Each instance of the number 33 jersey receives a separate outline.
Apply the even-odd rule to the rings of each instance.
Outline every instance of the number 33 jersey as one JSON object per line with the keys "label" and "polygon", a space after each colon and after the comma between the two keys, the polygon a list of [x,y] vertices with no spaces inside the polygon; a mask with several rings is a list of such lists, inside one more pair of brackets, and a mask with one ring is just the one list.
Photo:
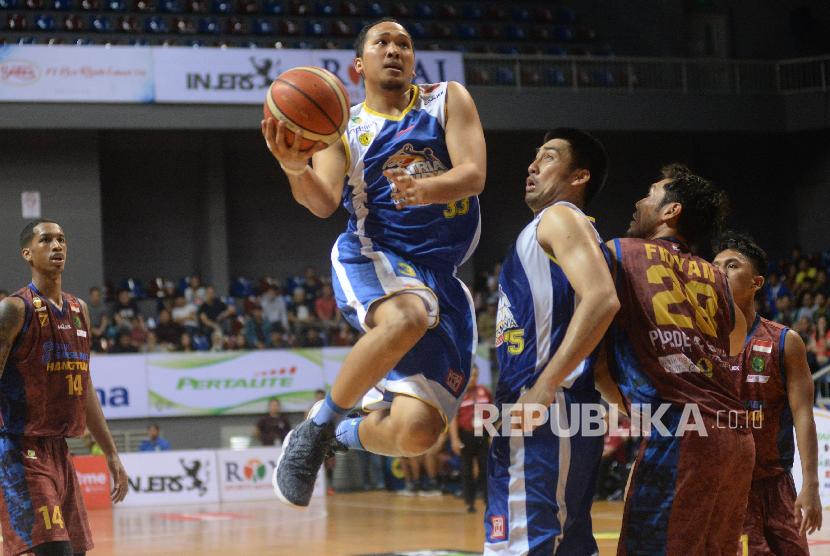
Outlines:
{"label": "number 33 jersey", "polygon": [[85,427],[85,402],[87,391],[91,386],[88,330],[79,299],[64,292],[61,310],[39,292],[34,285],[30,285],[12,294],[23,300],[25,305],[25,320],[6,363],[0,383],[0,411],[2,418],[1,434],[47,437],[75,437],[83,435]]}
{"label": "number 33 jersey", "polygon": [[621,307],[612,327],[610,339],[613,352],[612,370],[623,394],[633,404],[697,404],[702,415],[714,417],[725,411],[742,411],[742,407],[729,366],[729,337],[734,324],[733,306],[726,277],[706,261],[689,253],[686,247],[670,239],[645,240],[628,238],[614,240],[617,262],[616,284]]}
{"label": "number 33 jersey", "polygon": [[409,206],[399,210],[392,197],[393,185],[383,172],[398,168],[406,170],[415,180],[440,175],[452,168],[445,137],[447,82],[437,84],[412,86],[410,93],[411,101],[400,116],[383,115],[362,104],[352,107],[348,127],[343,137],[347,159],[346,182],[343,192],[343,205],[350,214],[347,231],[358,235],[366,247],[374,243],[391,250],[418,264],[438,270],[453,270],[471,255],[477,245],[480,233],[479,199],[473,196],[451,203]]}

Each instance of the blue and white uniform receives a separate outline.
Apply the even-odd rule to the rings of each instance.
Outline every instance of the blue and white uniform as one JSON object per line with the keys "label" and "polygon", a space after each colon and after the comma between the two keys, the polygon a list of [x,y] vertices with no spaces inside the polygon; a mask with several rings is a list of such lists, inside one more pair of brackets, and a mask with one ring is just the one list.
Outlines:
{"label": "blue and white uniform", "polygon": [[400,116],[383,115],[361,104],[351,108],[349,125],[343,137],[347,159],[346,182],[343,193],[343,204],[350,216],[346,232],[339,236],[332,250],[333,284],[338,307],[351,325],[360,330],[368,330],[367,316],[374,303],[404,292],[413,293],[422,298],[429,312],[431,329],[364,401],[364,409],[376,409],[388,405],[394,393],[416,397],[439,409],[447,422],[453,417],[468,379],[477,340],[474,308],[469,291],[455,275],[456,270],[474,251],[480,235],[479,200],[474,196],[446,205],[432,204],[397,209],[392,197],[392,184],[382,173],[389,168],[405,168],[415,179],[443,174],[452,167],[445,139],[447,82],[412,87],[410,103]]}
{"label": "blue and white uniform", "polygon": [[[502,555],[551,554],[585,556],[599,553],[592,534],[590,512],[603,446],[603,436],[555,435],[549,423],[544,423],[529,436],[501,436],[493,438],[488,461],[488,505],[485,515],[485,553]],[[497,318],[496,346],[500,372],[496,393],[496,404],[499,409],[516,402],[523,389],[531,387],[562,342],[574,311],[574,291],[558,263],[546,253],[537,240],[537,229],[545,208],[524,228],[504,262],[499,281],[499,302]],[[580,414],[579,404],[599,404],[600,396],[594,387],[593,354],[571,373],[556,392],[550,420],[556,418],[562,430],[569,430]],[[574,204],[558,202],[564,205],[585,216]],[[597,239],[608,261],[608,253],[598,234]]]}

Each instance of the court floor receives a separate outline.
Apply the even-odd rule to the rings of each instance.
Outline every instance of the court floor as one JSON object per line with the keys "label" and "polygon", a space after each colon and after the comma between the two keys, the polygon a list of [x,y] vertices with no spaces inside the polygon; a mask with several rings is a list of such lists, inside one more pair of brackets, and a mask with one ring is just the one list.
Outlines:
{"label": "court floor", "polygon": [[[345,556],[431,550],[460,550],[480,553],[483,534],[482,513],[468,514],[461,500],[448,496],[430,498],[410,497],[378,492],[340,494],[317,500],[305,511],[292,510],[276,502],[252,502],[89,511],[96,547],[89,556],[216,555],[238,555]],[[602,556],[614,554],[621,518],[622,504],[617,502],[597,502],[593,508],[594,528]],[[825,511],[826,529],[811,540],[811,555],[830,555],[830,511]]]}

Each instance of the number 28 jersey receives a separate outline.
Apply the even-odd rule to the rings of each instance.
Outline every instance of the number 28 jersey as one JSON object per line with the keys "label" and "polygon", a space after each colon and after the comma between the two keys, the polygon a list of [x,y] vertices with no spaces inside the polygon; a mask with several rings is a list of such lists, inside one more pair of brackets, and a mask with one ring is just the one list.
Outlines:
{"label": "number 28 jersey", "polygon": [[88,330],[79,299],[64,292],[62,306],[60,310],[31,284],[12,295],[23,300],[25,307],[25,321],[6,363],[0,383],[0,412],[2,419],[0,433],[27,436],[50,437],[76,437],[83,435],[86,424],[85,403],[87,392],[91,385],[89,369],[90,358]]}
{"label": "number 28 jersey", "polygon": [[440,175],[452,168],[445,137],[447,82],[411,87],[411,101],[400,116],[383,115],[362,104],[352,107],[348,126],[343,136],[347,158],[347,175],[342,199],[343,205],[350,214],[347,232],[356,234],[367,249],[374,243],[393,251],[418,264],[438,270],[453,270],[469,257],[477,245],[480,233],[479,201],[475,195],[452,203],[414,206],[398,209],[392,198],[392,183],[383,175],[387,169],[404,168],[416,179]]}
{"label": "number 28 jersey", "polygon": [[612,327],[613,370],[622,393],[632,404],[696,404],[704,416],[716,417],[723,411],[742,411],[734,378],[730,375],[729,352],[729,336],[734,324],[733,307],[726,277],[706,261],[689,253],[686,247],[670,239],[647,240],[627,238],[614,240],[618,262],[617,289],[621,307]]}

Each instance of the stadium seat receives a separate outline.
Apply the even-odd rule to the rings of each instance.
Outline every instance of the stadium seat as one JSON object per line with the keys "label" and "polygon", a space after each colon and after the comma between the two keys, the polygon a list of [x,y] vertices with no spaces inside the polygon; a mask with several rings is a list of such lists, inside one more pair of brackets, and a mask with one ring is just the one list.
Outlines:
{"label": "stadium seat", "polygon": [[134,16],[120,16],[117,21],[116,26],[116,30],[127,33],[133,33],[139,31],[139,26],[137,20]]}
{"label": "stadium seat", "polygon": [[511,10],[511,14],[513,21],[518,22],[528,22],[530,19],[530,11],[525,7],[518,6],[520,7],[515,7]]}
{"label": "stadium seat", "polygon": [[582,42],[592,42],[596,40],[596,34],[595,30],[589,27],[585,26],[580,26],[576,28],[574,35],[577,41]]}
{"label": "stadium seat", "polygon": [[565,24],[572,24],[576,22],[576,12],[572,9],[568,7],[557,7],[555,19],[558,23]]}
{"label": "stadium seat", "polygon": [[353,32],[352,28],[349,24],[342,20],[336,20],[331,27],[331,34],[337,36],[352,36]]}
{"label": "stadium seat", "polygon": [[229,14],[233,13],[233,5],[231,0],[213,0],[212,9],[213,13],[218,14]]}
{"label": "stadium seat", "polygon": [[138,47],[149,46],[149,42],[148,39],[142,37],[138,37],[138,38],[129,39],[127,43],[129,45]]}
{"label": "stadium seat", "polygon": [[305,26],[305,34],[314,37],[319,37],[328,34],[327,26],[321,21],[308,21]]}
{"label": "stadium seat", "polygon": [[333,3],[328,1],[318,1],[314,7],[314,14],[319,17],[331,17],[337,15],[335,7]]}
{"label": "stadium seat", "polygon": [[25,7],[31,10],[41,10],[44,4],[44,0],[25,0]]}
{"label": "stadium seat", "polygon": [[420,3],[415,5],[414,10],[414,17],[422,19],[430,19],[434,17],[434,12],[432,8],[429,4],[424,3]]}
{"label": "stadium seat", "polygon": [[207,0],[187,0],[185,3],[185,7],[186,11],[195,14],[203,14],[208,12],[209,8]]}
{"label": "stadium seat", "polygon": [[365,7],[363,11],[363,15],[368,17],[375,18],[380,18],[386,15],[383,6],[378,2],[368,2]]}
{"label": "stadium seat", "polygon": [[168,28],[166,20],[161,17],[157,16],[151,16],[146,19],[144,26],[146,32],[151,33],[164,33],[168,32]]}
{"label": "stadium seat", "polygon": [[41,14],[35,18],[35,28],[39,31],[55,31],[55,18],[50,15]]}
{"label": "stadium seat", "polygon": [[127,11],[128,6],[126,0],[106,0],[105,4],[105,8],[110,11],[117,12],[123,12]]}
{"label": "stadium seat", "polygon": [[231,17],[227,23],[227,32],[230,34],[239,35],[243,35],[248,34],[249,26],[245,20],[241,18],[235,17]]}
{"label": "stadium seat", "polygon": [[496,53],[506,55],[514,55],[519,54],[519,49],[515,46],[500,46],[496,48]]}
{"label": "stadium seat", "polygon": [[488,7],[487,12],[487,18],[491,20],[498,21],[505,21],[509,18],[506,10],[503,6],[499,4],[495,4]]}
{"label": "stadium seat", "polygon": [[101,33],[109,33],[113,31],[113,26],[111,20],[107,16],[99,15],[90,16],[90,28],[95,31]]}
{"label": "stadium seat", "polygon": [[343,1],[340,5],[340,11],[341,15],[351,17],[355,17],[360,15],[360,11],[358,7],[354,2],[350,1]]}
{"label": "stadium seat", "polygon": [[154,13],[156,10],[156,0],[136,0],[135,7],[137,11],[147,13]]}
{"label": "stadium seat", "polygon": [[469,20],[481,20],[483,16],[482,9],[477,5],[469,4],[465,5],[462,11],[463,18]]}
{"label": "stadium seat", "polygon": [[538,23],[553,23],[555,19],[552,10],[548,7],[539,7],[534,10],[533,15],[533,20]]}
{"label": "stadium seat", "polygon": [[529,32],[528,35],[530,39],[535,41],[542,42],[546,42],[551,39],[551,35],[549,27],[541,25],[537,25],[532,27]]}
{"label": "stadium seat", "polygon": [[299,0],[292,0],[289,5],[289,11],[291,15],[300,16],[305,16],[309,15],[310,10],[307,2]]}
{"label": "stadium seat", "polygon": [[269,0],[265,2],[263,12],[270,15],[275,15],[279,16],[284,15],[285,11],[285,7],[282,1],[276,0]]}
{"label": "stadium seat", "polygon": [[500,37],[500,33],[497,27],[489,24],[485,24],[480,27],[480,34],[482,38],[487,39],[496,39]]}
{"label": "stadium seat", "polygon": [[568,51],[566,48],[559,46],[552,46],[547,49],[546,54],[553,56],[568,56]]}
{"label": "stadium seat", "polygon": [[453,4],[447,3],[442,3],[439,8],[438,13],[439,17],[445,19],[454,19],[458,18],[458,12],[456,8]]}
{"label": "stadium seat", "polygon": [[503,35],[508,39],[517,41],[521,41],[525,39],[526,35],[524,30],[521,26],[514,24],[509,24],[503,27]]}
{"label": "stadium seat", "polygon": [[260,35],[269,35],[274,33],[274,27],[270,20],[261,18],[260,18],[255,21],[254,26],[254,33]]}
{"label": "stadium seat", "polygon": [[603,87],[612,87],[616,85],[616,80],[612,72],[605,70],[596,70],[591,73],[590,80],[592,85]]}
{"label": "stadium seat", "polygon": [[204,18],[200,18],[198,26],[200,34],[220,34],[221,30],[219,22],[215,18],[211,17]]}
{"label": "stadium seat", "polygon": [[96,11],[100,9],[100,0],[81,0],[80,5],[80,9],[87,11]]}
{"label": "stadium seat", "polygon": [[63,30],[72,32],[76,31],[83,31],[85,27],[84,23],[78,15],[70,14],[63,17]]}
{"label": "stadium seat", "polygon": [[427,38],[431,35],[424,24],[420,22],[416,22],[408,26],[408,29],[413,39],[420,39]]}
{"label": "stadium seat", "polygon": [[544,83],[549,86],[563,86],[567,85],[567,79],[565,73],[561,70],[557,68],[551,68],[546,70],[544,74]]}
{"label": "stadium seat", "polygon": [[16,8],[18,4],[18,0],[0,0],[0,9],[14,9]]}
{"label": "stadium seat", "polygon": [[405,19],[410,17],[411,11],[409,7],[403,2],[397,2],[392,5],[391,14],[394,18]]}
{"label": "stadium seat", "polygon": [[300,34],[300,30],[299,26],[295,21],[291,20],[280,20],[280,33],[284,35],[294,36]]}
{"label": "stadium seat", "polygon": [[260,3],[256,0],[239,0],[238,12],[242,14],[252,15],[260,12]]}
{"label": "stadium seat", "polygon": [[177,17],[174,21],[173,26],[179,34],[196,34],[196,27],[190,18],[186,17]]}
{"label": "stadium seat", "polygon": [[205,46],[205,44],[203,40],[199,39],[190,39],[186,44],[191,47],[194,48],[199,48]]}
{"label": "stadium seat", "polygon": [[514,70],[510,67],[505,66],[497,67],[495,82],[499,85],[515,85],[515,74]]}
{"label": "stadium seat", "polygon": [[97,43],[93,39],[86,37],[77,37],[71,43],[77,46],[87,46],[94,45]]}
{"label": "stadium seat", "polygon": [[552,35],[554,40],[558,42],[570,42],[574,40],[574,34],[573,29],[565,25],[557,25],[554,26]]}
{"label": "stadium seat", "polygon": [[456,29],[458,37],[462,39],[469,40],[475,39],[477,37],[478,33],[477,29],[473,25],[464,23],[458,25]]}
{"label": "stadium seat", "polygon": [[442,23],[434,23],[430,28],[432,36],[438,38],[447,38],[451,37],[453,33],[452,28],[448,24]]}
{"label": "stadium seat", "polygon": [[74,8],[73,0],[52,0],[51,5],[51,9],[57,11],[61,11],[70,10]]}

